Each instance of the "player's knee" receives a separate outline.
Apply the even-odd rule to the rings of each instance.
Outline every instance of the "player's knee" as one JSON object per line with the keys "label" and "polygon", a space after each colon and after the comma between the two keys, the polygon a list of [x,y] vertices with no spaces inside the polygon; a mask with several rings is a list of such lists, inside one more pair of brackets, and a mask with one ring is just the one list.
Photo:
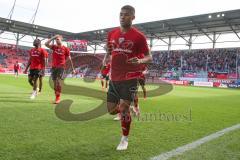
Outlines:
{"label": "player's knee", "polygon": [[33,85],[33,79],[31,78],[28,79],[29,84]]}
{"label": "player's knee", "polygon": [[111,115],[116,115],[118,112],[116,109],[112,108],[108,108],[108,113]]}
{"label": "player's knee", "polygon": [[35,83],[37,82],[37,78],[35,76],[33,79],[34,84]]}
{"label": "player's knee", "polygon": [[129,108],[130,106],[130,101],[120,99],[120,109],[125,110]]}
{"label": "player's knee", "polygon": [[109,114],[114,115],[118,113],[119,112],[119,108],[118,108],[117,104],[108,102],[107,106]]}

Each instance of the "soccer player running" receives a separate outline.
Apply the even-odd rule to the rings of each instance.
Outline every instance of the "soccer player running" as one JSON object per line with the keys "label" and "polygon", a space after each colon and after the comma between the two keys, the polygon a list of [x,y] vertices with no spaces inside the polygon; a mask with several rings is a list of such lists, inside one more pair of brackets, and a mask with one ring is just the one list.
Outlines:
{"label": "soccer player running", "polygon": [[[108,63],[105,67],[104,65],[101,71],[101,81],[102,89],[104,90],[108,88],[109,75],[110,67],[110,63]],[[105,88],[104,85],[104,78],[105,80]]]}
{"label": "soccer player running", "polygon": [[45,49],[41,48],[41,42],[39,39],[35,39],[33,43],[34,48],[32,48],[29,52],[29,57],[30,57],[26,68],[24,72],[26,74],[29,67],[30,67],[30,72],[28,76],[28,80],[30,84],[33,88],[33,92],[30,98],[31,99],[35,99],[37,95],[38,91],[37,88],[38,84],[37,83],[38,79],[44,75],[44,69],[47,64],[47,61],[48,53]]}
{"label": "soccer player running", "polygon": [[[109,83],[109,89],[107,95],[107,107],[110,114],[114,115],[120,112],[121,116],[122,137],[118,147],[117,145],[117,150],[126,150],[128,146],[128,138],[130,127],[131,122],[130,107],[131,102],[133,101],[134,95],[137,90],[138,77],[142,74],[141,66],[145,63],[151,62],[152,58],[150,54],[145,36],[139,31],[136,28],[132,27],[132,22],[135,18],[135,10],[132,6],[126,5],[121,8],[120,15],[120,27],[112,30],[108,34],[108,38],[107,45],[108,49],[103,61],[103,65],[105,66],[110,54],[111,56],[111,79]],[[141,59],[138,57],[142,57]]]}
{"label": "soccer player running", "polygon": [[16,61],[16,63],[14,65],[14,72],[15,78],[18,78],[19,71],[20,67],[18,63],[18,61]]}
{"label": "soccer player running", "polygon": [[[60,103],[60,99],[62,87],[62,83],[65,66],[67,60],[69,59],[70,61],[73,72],[74,75],[75,73],[75,72],[71,58],[69,48],[68,48],[63,45],[62,44],[62,38],[64,38],[60,35],[56,35],[51,38],[45,43],[46,47],[47,47],[53,51],[52,54],[52,71],[51,76],[54,84],[55,96],[55,100],[54,104],[56,104]],[[56,45],[52,44],[49,44],[54,40],[56,41]]]}

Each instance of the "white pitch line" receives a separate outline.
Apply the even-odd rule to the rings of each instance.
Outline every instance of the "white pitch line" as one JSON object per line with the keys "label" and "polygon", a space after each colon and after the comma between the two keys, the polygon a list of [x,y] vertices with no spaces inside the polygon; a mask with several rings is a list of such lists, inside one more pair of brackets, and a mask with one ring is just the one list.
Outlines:
{"label": "white pitch line", "polygon": [[240,129],[240,124],[238,124],[233,126],[232,126],[228,128],[222,129],[224,130],[219,131],[207,136],[193,142],[177,148],[168,152],[163,153],[157,156],[151,158],[151,160],[166,160],[172,157],[183,154],[185,152],[193,149],[205,143],[222,136],[227,133],[235,130]]}

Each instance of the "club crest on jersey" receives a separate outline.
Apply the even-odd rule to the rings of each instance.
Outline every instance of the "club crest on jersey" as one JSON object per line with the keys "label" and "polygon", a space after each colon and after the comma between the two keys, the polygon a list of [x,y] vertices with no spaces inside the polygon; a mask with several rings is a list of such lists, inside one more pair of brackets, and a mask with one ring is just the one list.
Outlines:
{"label": "club crest on jersey", "polygon": [[121,45],[120,43],[120,47],[123,49],[132,50],[133,46],[133,42],[129,40],[125,40]]}
{"label": "club crest on jersey", "polygon": [[62,49],[57,49],[56,52],[58,54],[62,54]]}
{"label": "club crest on jersey", "polygon": [[123,41],[124,42],[125,39],[122,37],[120,37],[119,39],[119,43],[120,45]]}

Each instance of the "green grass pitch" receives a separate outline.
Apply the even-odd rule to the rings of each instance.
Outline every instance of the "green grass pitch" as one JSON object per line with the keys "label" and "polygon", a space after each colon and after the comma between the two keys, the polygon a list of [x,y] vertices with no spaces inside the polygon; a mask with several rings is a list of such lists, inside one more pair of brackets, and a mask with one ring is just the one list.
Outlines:
{"label": "green grass pitch", "polygon": [[[213,133],[236,124],[240,123],[240,90],[176,86],[170,93],[164,95],[148,98],[145,102],[141,97],[140,104],[142,116],[140,119],[134,118],[132,123],[129,140],[129,147],[127,151],[116,151],[116,147],[120,141],[121,133],[120,123],[113,120],[113,116],[106,114],[98,118],[87,121],[81,121],[69,122],[58,119],[55,114],[54,109],[55,105],[51,104],[54,99],[54,93],[48,83],[48,76],[44,80],[44,87],[42,93],[34,100],[30,100],[31,88],[27,81],[27,76],[21,76],[17,79],[10,75],[0,75],[0,160],[89,160],[95,159],[108,160],[134,160],[147,159],[189,143]],[[172,159],[207,159],[211,160],[226,159],[240,159],[240,132],[237,130],[188,152]],[[71,112],[75,113],[84,112],[91,110],[101,102],[95,98],[83,96],[62,94],[62,99],[72,99],[74,102],[71,108]],[[99,81],[87,84],[79,79],[67,79],[67,83],[77,85],[81,85],[96,89],[101,90]],[[165,115],[165,117],[150,118],[146,116],[151,115]],[[154,88],[153,86],[147,86],[148,90]]]}

